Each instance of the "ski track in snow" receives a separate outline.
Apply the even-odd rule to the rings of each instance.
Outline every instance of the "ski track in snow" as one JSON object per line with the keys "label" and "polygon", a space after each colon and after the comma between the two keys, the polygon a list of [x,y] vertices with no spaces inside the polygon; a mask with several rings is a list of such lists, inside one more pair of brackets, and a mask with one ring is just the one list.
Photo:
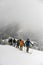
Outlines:
{"label": "ski track in snow", "polygon": [[25,49],[27,48],[23,48],[23,51],[21,51],[18,49],[12,46],[6,45],[0,45],[0,65],[43,65],[43,52],[41,51],[33,50],[35,49],[30,49],[30,52],[33,54],[27,53],[26,53]]}

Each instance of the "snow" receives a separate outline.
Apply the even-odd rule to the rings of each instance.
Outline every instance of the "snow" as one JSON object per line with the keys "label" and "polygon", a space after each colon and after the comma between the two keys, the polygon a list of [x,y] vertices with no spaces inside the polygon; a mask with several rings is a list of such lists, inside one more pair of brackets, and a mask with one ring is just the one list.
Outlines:
{"label": "snow", "polygon": [[12,46],[8,45],[0,45],[0,65],[43,65],[43,52],[42,51],[38,51],[33,49],[30,49],[30,52],[33,54],[27,53],[26,53],[25,49],[27,48],[23,48],[23,51],[21,51],[18,49]]}

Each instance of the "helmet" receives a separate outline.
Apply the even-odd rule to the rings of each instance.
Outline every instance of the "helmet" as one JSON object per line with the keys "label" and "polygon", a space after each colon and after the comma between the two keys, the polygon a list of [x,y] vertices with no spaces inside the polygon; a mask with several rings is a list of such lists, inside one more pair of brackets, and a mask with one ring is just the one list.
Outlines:
{"label": "helmet", "polygon": [[29,41],[29,38],[27,38],[27,41]]}

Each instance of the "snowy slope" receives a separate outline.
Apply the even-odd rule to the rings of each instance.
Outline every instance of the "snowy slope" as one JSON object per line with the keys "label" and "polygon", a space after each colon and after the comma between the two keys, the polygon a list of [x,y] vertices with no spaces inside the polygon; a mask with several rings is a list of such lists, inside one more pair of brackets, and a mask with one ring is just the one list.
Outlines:
{"label": "snowy slope", "polygon": [[25,48],[24,47],[23,51],[21,51],[18,49],[17,49],[12,46],[6,45],[0,45],[0,65],[43,65],[43,52],[31,49],[30,48],[30,52],[33,54],[30,54],[25,52]]}

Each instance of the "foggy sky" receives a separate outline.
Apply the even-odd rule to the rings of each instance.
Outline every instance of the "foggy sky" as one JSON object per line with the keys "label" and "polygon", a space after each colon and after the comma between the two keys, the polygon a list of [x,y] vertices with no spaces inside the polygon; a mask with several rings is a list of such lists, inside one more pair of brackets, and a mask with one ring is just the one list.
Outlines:
{"label": "foggy sky", "polygon": [[0,0],[0,27],[1,27],[5,25],[13,22],[18,22],[19,24],[20,22],[21,28],[23,31],[27,31],[27,30],[32,32],[32,33],[36,34],[40,37],[43,38],[43,0]]}

